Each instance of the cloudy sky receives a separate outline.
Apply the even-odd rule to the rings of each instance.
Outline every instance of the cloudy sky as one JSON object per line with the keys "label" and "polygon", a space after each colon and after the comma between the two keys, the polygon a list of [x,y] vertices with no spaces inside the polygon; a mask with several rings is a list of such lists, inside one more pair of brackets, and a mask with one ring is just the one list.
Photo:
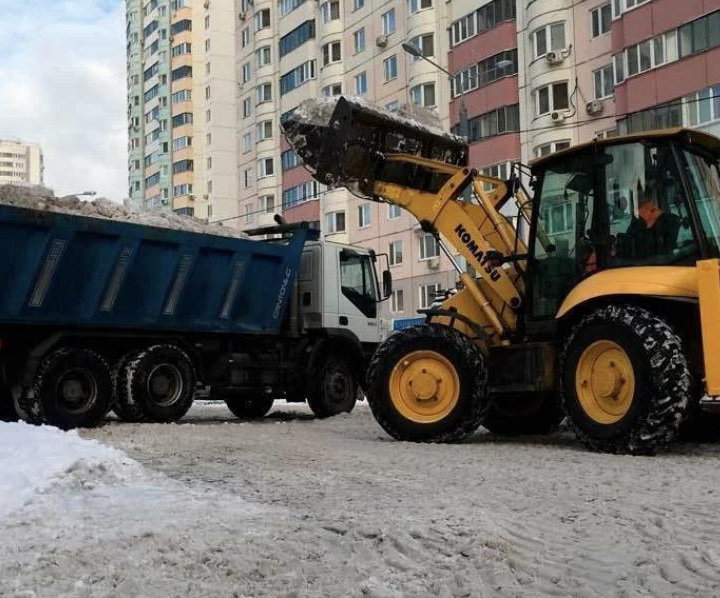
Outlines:
{"label": "cloudy sky", "polygon": [[39,142],[43,147],[45,159],[45,182],[60,195],[91,189],[116,201],[127,196],[126,168],[125,29],[123,0],[0,0],[0,136]]}

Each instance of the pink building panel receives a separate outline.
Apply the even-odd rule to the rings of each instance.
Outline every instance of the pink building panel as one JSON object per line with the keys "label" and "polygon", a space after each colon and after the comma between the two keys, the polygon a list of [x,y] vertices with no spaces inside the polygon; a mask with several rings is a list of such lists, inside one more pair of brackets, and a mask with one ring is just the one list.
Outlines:
{"label": "pink building panel", "polygon": [[478,169],[504,162],[518,160],[521,154],[520,134],[507,134],[490,138],[470,145],[470,156],[469,165],[474,168]]}
{"label": "pink building panel", "polygon": [[[503,106],[517,104],[519,100],[518,85],[518,76],[506,77],[479,89],[467,93],[463,96],[469,117],[473,117],[485,113]],[[460,98],[455,98],[450,105],[450,115],[452,124],[459,121]]]}
{"label": "pink building panel", "polygon": [[290,208],[283,211],[283,217],[290,223],[306,221],[318,221],[320,218],[320,203],[318,199],[314,199],[303,203],[298,204]]}
{"label": "pink building panel", "polygon": [[283,172],[282,177],[282,185],[284,189],[312,180],[312,176],[303,166],[299,166]]}
{"label": "pink building panel", "polygon": [[505,50],[513,49],[517,47],[516,21],[508,21],[486,32],[472,38],[451,49],[448,54],[449,70],[454,73],[482,60]]}

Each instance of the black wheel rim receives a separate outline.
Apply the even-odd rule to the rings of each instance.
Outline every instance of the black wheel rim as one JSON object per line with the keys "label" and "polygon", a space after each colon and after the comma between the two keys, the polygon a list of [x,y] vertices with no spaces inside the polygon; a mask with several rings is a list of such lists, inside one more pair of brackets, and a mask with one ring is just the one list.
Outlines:
{"label": "black wheel rim", "polygon": [[345,372],[335,370],[327,375],[325,382],[325,393],[330,403],[337,405],[346,402],[348,399],[351,388],[351,384]]}
{"label": "black wheel rim", "polygon": [[184,390],[184,380],[181,372],[175,365],[164,363],[156,366],[152,369],[147,379],[147,392],[148,396],[153,403],[159,406],[166,407],[172,405],[178,401],[182,395]]}
{"label": "black wheel rim", "polygon": [[98,396],[98,384],[95,375],[87,369],[83,368],[73,368],[63,373],[58,379],[56,386],[56,395],[59,407],[66,412],[70,414],[77,415],[87,413],[96,404]]}

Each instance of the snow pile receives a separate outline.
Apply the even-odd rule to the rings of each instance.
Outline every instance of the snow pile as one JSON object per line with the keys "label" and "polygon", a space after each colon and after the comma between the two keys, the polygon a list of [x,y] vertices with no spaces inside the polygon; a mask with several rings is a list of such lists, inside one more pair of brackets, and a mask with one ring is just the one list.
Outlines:
{"label": "snow pile", "polygon": [[92,440],[84,440],[75,432],[64,432],[56,428],[32,426],[24,423],[0,423],[0,520],[31,501],[35,496],[68,476],[79,483],[92,477],[110,478],[123,480],[138,473],[140,466],[119,451]]}
{"label": "snow pile", "polygon": [[101,198],[90,201],[84,201],[74,196],[60,198],[47,195],[37,189],[3,184],[0,188],[0,204],[36,210],[110,220],[114,220],[155,227],[193,232],[203,234],[239,238],[247,238],[246,234],[236,229],[218,224],[206,224],[197,219],[176,214],[171,211],[137,211],[117,203]]}

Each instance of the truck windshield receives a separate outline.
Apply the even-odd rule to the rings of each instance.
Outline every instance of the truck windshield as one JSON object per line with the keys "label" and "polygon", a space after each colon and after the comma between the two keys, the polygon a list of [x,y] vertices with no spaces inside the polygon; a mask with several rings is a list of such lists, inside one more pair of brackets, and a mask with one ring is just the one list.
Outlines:
{"label": "truck windshield", "polygon": [[370,256],[344,250],[340,253],[341,289],[344,296],[367,317],[372,318],[377,317],[377,285],[372,262]]}
{"label": "truck windshield", "polygon": [[699,216],[702,228],[702,232],[707,242],[708,250],[713,257],[720,257],[720,173],[718,169],[718,161],[687,150],[683,150],[685,167],[691,191]]}

